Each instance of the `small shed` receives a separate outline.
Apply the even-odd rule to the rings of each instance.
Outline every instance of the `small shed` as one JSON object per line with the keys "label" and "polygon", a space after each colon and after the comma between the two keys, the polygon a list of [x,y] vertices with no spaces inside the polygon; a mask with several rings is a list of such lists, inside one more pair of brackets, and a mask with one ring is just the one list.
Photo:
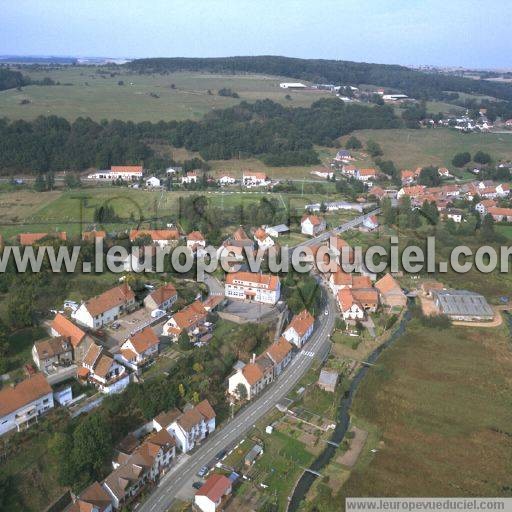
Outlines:
{"label": "small shed", "polygon": [[328,370],[322,369],[317,383],[319,387],[325,391],[331,392],[335,392],[335,390],[338,380],[339,376],[338,372],[332,370]]}
{"label": "small shed", "polygon": [[263,448],[260,444],[255,444],[247,454],[244,459],[244,464],[247,466],[251,466],[255,461],[263,452]]}

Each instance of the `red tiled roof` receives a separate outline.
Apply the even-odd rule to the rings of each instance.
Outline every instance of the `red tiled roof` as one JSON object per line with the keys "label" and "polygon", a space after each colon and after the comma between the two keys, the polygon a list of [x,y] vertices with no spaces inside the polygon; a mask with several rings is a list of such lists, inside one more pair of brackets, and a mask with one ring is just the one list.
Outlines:
{"label": "red tiled roof", "polygon": [[296,331],[299,336],[302,337],[314,323],[314,317],[305,309],[293,317],[290,323],[286,329],[292,328]]}
{"label": "red tiled roof", "polygon": [[240,281],[248,283],[251,287],[263,288],[272,290],[276,290],[279,285],[279,277],[271,274],[264,274],[248,272],[241,271],[241,272],[228,273],[226,276],[226,284],[233,284],[237,285],[239,283],[234,283],[234,281]]}
{"label": "red tiled roof", "polygon": [[75,349],[81,342],[86,334],[77,326],[64,316],[62,314],[58,313],[52,322],[51,327],[54,330],[61,336],[69,338],[72,345]]}
{"label": "red tiled roof", "polygon": [[305,222],[308,218],[311,224],[316,226],[321,224],[323,219],[318,216],[314,215],[309,215],[305,214],[302,218],[301,220],[301,224]]}
{"label": "red tiled roof", "polygon": [[207,399],[205,399],[196,405],[195,407],[204,418],[208,421],[213,419],[216,417],[216,413]]}
{"label": "red tiled roof", "polygon": [[111,166],[111,172],[126,173],[142,172],[144,168],[140,165],[117,165],[115,166]]}
{"label": "red tiled roof", "polygon": [[266,352],[269,357],[273,360],[276,365],[283,361],[292,350],[292,346],[285,338],[281,336],[278,342],[273,344],[268,348]]}
{"label": "red tiled roof", "polygon": [[56,232],[54,233],[22,233],[18,235],[19,241],[21,245],[32,245],[42,239],[47,237],[56,238],[65,241],[67,240],[67,232]]}
{"label": "red tiled roof", "polygon": [[258,364],[252,363],[248,363],[250,364],[245,365],[243,369],[242,368],[242,373],[247,381],[251,386],[255,384],[263,378],[263,372],[261,368]]}
{"label": "red tiled roof", "polygon": [[204,237],[201,232],[197,231],[193,231],[187,235],[187,240],[196,241],[203,241],[205,240]]}
{"label": "red tiled roof", "polygon": [[179,240],[180,236],[178,229],[154,230],[143,230],[131,229],[130,232],[130,240],[132,241],[136,240],[137,237],[146,235],[150,236],[153,242],[163,240]]}
{"label": "red tiled roof", "polygon": [[30,403],[39,398],[52,392],[52,390],[45,377],[42,373],[38,373],[33,376],[21,382],[13,387],[4,387],[0,392],[0,418],[9,414]]}
{"label": "red tiled roof", "polygon": [[95,317],[115,307],[123,304],[136,298],[135,295],[127,283],[123,283],[123,284],[109,290],[98,296],[92,298],[85,302],[86,310],[94,317]]}
{"label": "red tiled roof", "polygon": [[172,317],[176,323],[179,329],[186,329],[194,325],[199,321],[207,316],[207,313],[202,303],[198,301],[196,301],[191,304],[180,311],[176,313]]}
{"label": "red tiled roof", "polygon": [[177,295],[176,289],[172,283],[168,283],[163,286],[158,288],[151,293],[150,296],[154,301],[158,305],[160,305],[171,298]]}
{"label": "red tiled roof", "polygon": [[82,234],[82,240],[92,242],[96,240],[94,239],[101,238],[105,238],[106,236],[106,232],[102,230],[98,230],[100,231],[84,231]]}
{"label": "red tiled roof", "polygon": [[136,351],[140,354],[144,352],[155,345],[159,344],[159,340],[157,336],[151,327],[147,327],[139,332],[133,335],[129,338],[132,344]]}
{"label": "red tiled roof", "polygon": [[488,207],[488,213],[494,216],[494,215],[499,216],[512,216],[512,208]]}
{"label": "red tiled roof", "polygon": [[400,286],[391,274],[387,273],[387,274],[375,283],[375,288],[377,288],[380,293],[384,294],[388,293],[392,291],[402,291]]}
{"label": "red tiled roof", "polygon": [[216,503],[226,494],[230,491],[231,487],[231,482],[225,475],[217,474],[213,474],[208,478],[203,486],[196,492],[196,496],[205,496],[212,502]]}

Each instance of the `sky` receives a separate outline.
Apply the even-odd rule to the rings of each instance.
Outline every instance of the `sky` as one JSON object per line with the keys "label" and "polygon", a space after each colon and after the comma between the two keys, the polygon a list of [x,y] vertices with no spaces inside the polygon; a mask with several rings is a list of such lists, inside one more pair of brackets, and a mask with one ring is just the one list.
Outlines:
{"label": "sky", "polygon": [[510,35],[512,0],[0,0],[0,55],[90,56],[139,58],[146,57],[208,57],[242,55],[281,55],[305,58],[320,58],[409,65],[424,65],[493,68],[512,68],[512,39]]}

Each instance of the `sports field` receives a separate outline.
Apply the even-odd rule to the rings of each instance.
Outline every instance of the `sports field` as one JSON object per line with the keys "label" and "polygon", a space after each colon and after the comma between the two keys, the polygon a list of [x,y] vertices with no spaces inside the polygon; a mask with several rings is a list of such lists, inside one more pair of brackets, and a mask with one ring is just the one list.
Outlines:
{"label": "sports field", "polygon": [[[36,81],[48,77],[61,84],[53,86],[29,86],[20,91],[13,89],[0,92],[0,115],[13,119],[32,119],[40,115],[57,115],[72,120],[80,116],[89,117],[95,120],[110,119],[130,120],[135,122],[144,121],[199,119],[212,110],[233,106],[244,100],[253,101],[266,98],[291,106],[307,106],[322,97],[329,97],[330,93],[318,91],[310,92],[292,92],[280,88],[279,83],[291,79],[260,75],[239,75],[196,73],[174,73],[166,75],[140,75],[112,69],[112,74],[97,73],[98,68],[90,66],[67,67],[69,68],[44,71],[22,71]],[[221,88],[228,88],[237,93],[239,98],[224,97],[217,94]],[[29,103],[21,104],[26,99]]]}

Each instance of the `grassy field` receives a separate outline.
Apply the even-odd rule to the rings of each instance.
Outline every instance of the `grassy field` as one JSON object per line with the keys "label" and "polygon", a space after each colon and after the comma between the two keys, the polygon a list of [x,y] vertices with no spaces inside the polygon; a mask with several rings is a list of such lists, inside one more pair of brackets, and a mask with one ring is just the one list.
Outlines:
{"label": "grassy field", "polygon": [[[10,90],[0,92],[0,110],[3,116],[14,119],[32,119],[40,115],[58,115],[72,120],[80,116],[89,117],[98,121],[102,119],[114,119],[140,121],[199,119],[212,110],[233,106],[244,100],[251,101],[267,98],[287,105],[298,106],[308,106],[319,98],[329,96],[328,92],[290,92],[279,88],[279,82],[288,81],[282,77],[258,75],[231,75],[200,73],[175,73],[167,75],[139,75],[122,71],[114,76],[97,74],[95,67],[77,67],[58,70],[24,72],[36,81],[48,77],[63,84],[54,86],[25,86],[22,91]],[[216,92],[222,88],[230,88],[238,94],[240,98],[221,97]],[[22,100],[29,100],[28,104],[20,105]],[[289,93],[291,100],[284,98]],[[117,85],[122,80],[124,85]]]}
{"label": "grassy field", "polygon": [[352,411],[355,416],[367,422],[382,433],[378,453],[364,464],[358,465],[338,497],[357,496],[510,496],[510,463],[512,459],[511,426],[512,356],[509,334],[504,327],[489,332],[477,329],[455,328],[439,331],[421,326],[415,322],[410,324],[405,335],[384,352],[376,367],[370,370],[356,396]]}
{"label": "grassy field", "polygon": [[[120,218],[125,220],[113,225],[105,225],[106,230],[121,231],[133,227],[139,223],[147,228],[149,219],[158,218],[163,222],[179,219],[180,197],[193,194],[206,195],[213,205],[223,209],[232,208],[238,205],[246,205],[260,201],[261,197],[275,198],[291,213],[302,213],[305,204],[336,198],[340,199],[340,195],[298,194],[273,194],[265,192],[231,191],[187,192],[172,192],[150,191],[112,187],[82,189],[77,191],[35,192],[28,189],[0,192],[0,232],[6,239],[21,232],[36,232],[67,231],[69,236],[76,236],[84,229],[89,229],[94,222],[94,211],[100,205],[111,204]],[[232,221],[237,224],[236,219]]]}
{"label": "grassy field", "polygon": [[[453,167],[451,163],[454,154],[464,151],[468,151],[472,154],[479,150],[489,152],[495,160],[506,159],[512,159],[512,134],[499,134],[487,133],[461,134],[452,129],[444,128],[420,129],[365,130],[354,132],[354,135],[364,142],[371,139],[379,143],[384,151],[383,160],[391,160],[400,168],[413,168],[431,165]],[[342,143],[348,138],[344,137]]]}

